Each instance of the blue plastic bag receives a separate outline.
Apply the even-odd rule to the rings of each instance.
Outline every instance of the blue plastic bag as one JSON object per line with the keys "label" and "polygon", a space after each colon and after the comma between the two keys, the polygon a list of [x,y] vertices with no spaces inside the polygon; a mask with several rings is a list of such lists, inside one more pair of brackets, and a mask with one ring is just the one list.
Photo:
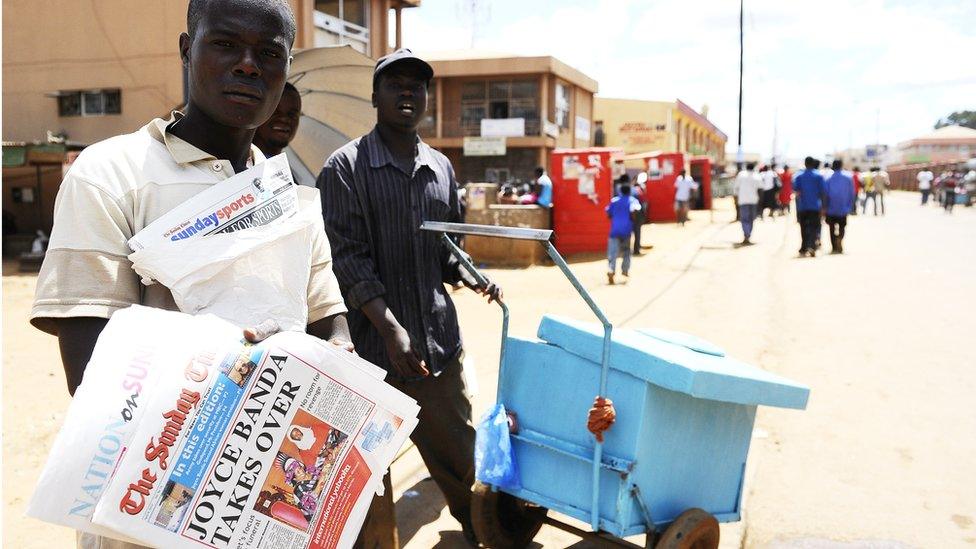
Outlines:
{"label": "blue plastic bag", "polygon": [[477,426],[475,452],[475,470],[477,481],[497,487],[517,490],[521,488],[519,471],[510,440],[508,419],[504,406],[499,403],[485,413]]}

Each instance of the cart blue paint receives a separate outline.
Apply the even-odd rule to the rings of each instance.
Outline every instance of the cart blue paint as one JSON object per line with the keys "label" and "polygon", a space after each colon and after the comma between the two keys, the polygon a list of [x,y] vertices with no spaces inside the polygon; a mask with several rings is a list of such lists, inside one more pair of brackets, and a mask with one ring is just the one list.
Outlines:
{"label": "cart blue paint", "polygon": [[[692,335],[657,329],[615,329],[548,241],[551,231],[426,222],[421,229],[450,234],[463,234],[539,240],[600,321],[600,325],[548,315],[542,318],[536,340],[507,336],[507,307],[503,306],[503,336],[497,400],[518,414],[520,430],[511,437],[521,474],[521,490],[501,490],[521,499],[590,523],[593,530],[623,537],[660,530],[689,508],[702,508],[721,522],[737,521],[740,517],[745,468],[757,405],[805,409],[809,396],[809,388],[729,357],[722,348]],[[618,421],[605,434],[605,442],[600,445],[586,429],[587,414],[597,387],[598,394],[613,399]],[[481,281],[481,274],[449,238],[443,240],[466,268]]]}

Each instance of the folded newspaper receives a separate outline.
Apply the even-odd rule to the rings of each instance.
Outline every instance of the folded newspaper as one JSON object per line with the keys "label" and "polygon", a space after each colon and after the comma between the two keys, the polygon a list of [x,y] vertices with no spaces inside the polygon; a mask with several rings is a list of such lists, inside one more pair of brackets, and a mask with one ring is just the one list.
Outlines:
{"label": "folded newspaper", "polygon": [[235,547],[315,548],[350,547],[355,540],[375,491],[382,486],[382,476],[417,423],[418,406],[414,401],[382,381],[382,369],[305,333],[283,331],[254,346],[241,341],[239,328],[210,315],[195,316],[136,306],[115,313],[100,337],[27,511],[32,517],[86,531],[158,547]]}
{"label": "folded newspaper", "polygon": [[282,153],[270,158],[203,191],[158,218],[141,230],[128,241],[130,248],[135,251],[161,243],[189,241],[213,234],[224,234],[254,227],[268,225],[289,218],[297,212],[297,191],[286,156]]}
{"label": "folded newspaper", "polygon": [[146,284],[160,283],[168,288],[180,310],[192,314],[211,313],[242,327],[257,324],[271,317],[285,330],[304,330],[308,319],[308,286],[313,255],[322,253],[315,245],[326,246],[320,200],[316,189],[295,186],[285,155],[281,154],[216,184],[186,201],[148,225],[130,239],[132,266]]}

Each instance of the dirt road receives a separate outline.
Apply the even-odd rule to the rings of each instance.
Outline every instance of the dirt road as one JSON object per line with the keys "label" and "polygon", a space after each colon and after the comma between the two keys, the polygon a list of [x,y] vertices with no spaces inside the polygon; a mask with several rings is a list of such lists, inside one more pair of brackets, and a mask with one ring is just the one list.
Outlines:
{"label": "dirt road", "polygon": [[[737,249],[731,244],[742,237],[728,210],[717,212],[711,225],[708,213],[698,213],[684,229],[672,226],[646,227],[645,241],[655,245],[654,251],[636,259],[628,285],[606,286],[604,260],[578,260],[571,266],[618,327],[654,326],[691,332],[724,347],[730,354],[811,386],[810,408],[803,412],[760,409],[751,453],[742,523],[723,526],[723,547],[818,548],[825,547],[964,547],[976,544],[976,398],[976,374],[971,352],[976,285],[976,210],[959,208],[951,216],[917,205],[915,195],[890,196],[888,216],[851,217],[845,255],[796,259],[800,231],[791,217],[756,223],[755,246]],[[25,325],[34,277],[4,276],[3,423],[4,547],[72,547],[72,532],[23,518],[23,509],[68,403],[54,339]],[[393,466],[401,540],[407,548],[460,547],[460,534],[413,450]],[[553,266],[488,272],[504,285],[512,313],[512,335],[532,336],[542,313],[551,312],[585,319],[591,316]],[[456,297],[468,354],[475,358],[480,390],[475,402],[478,415],[493,401],[500,325],[497,311],[468,292],[458,292]],[[593,547],[566,534],[547,528],[535,539],[542,547]]]}

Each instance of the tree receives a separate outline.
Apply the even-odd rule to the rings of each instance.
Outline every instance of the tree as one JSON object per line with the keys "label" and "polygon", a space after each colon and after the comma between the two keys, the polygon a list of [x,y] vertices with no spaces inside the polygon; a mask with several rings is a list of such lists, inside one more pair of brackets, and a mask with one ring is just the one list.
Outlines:
{"label": "tree", "polygon": [[970,128],[976,129],[976,111],[965,110],[967,111],[956,111],[937,121],[935,125],[936,129],[946,126],[953,125],[958,125]]}

